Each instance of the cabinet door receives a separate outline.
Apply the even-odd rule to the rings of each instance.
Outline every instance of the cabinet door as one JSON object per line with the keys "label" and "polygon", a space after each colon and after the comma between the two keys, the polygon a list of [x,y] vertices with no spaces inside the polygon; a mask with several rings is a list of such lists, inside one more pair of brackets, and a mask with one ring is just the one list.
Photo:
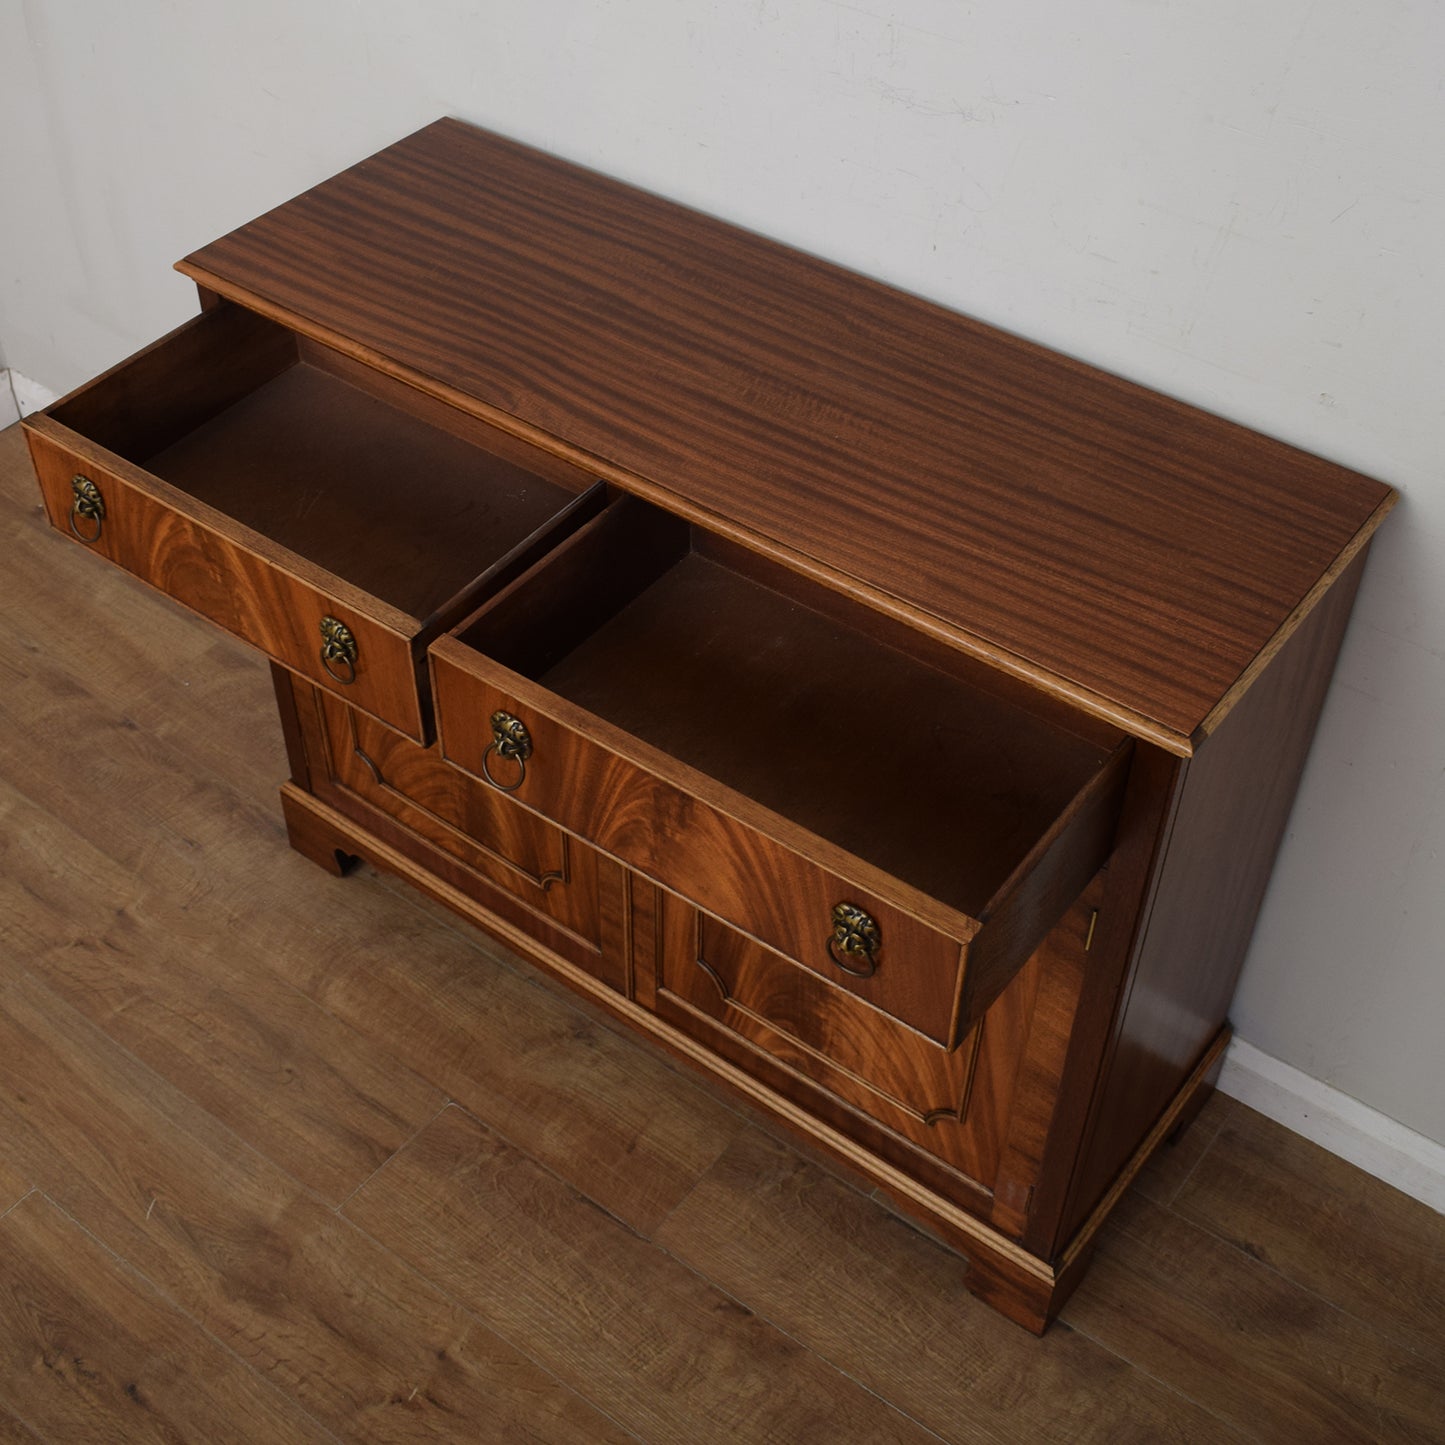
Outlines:
{"label": "cabinet door", "polygon": [[1091,885],[959,1046],[949,1050],[793,961],[665,892],[661,896],[653,1006],[660,1017],[771,1083],[773,1087],[913,1173],[924,1172],[941,1191],[987,1218],[995,1215],[994,1191],[1011,1132],[1052,1113],[1067,1021],[1074,1005],[1098,889]]}
{"label": "cabinet door", "polygon": [[434,748],[424,748],[319,690],[294,682],[312,792],[557,953],[622,992],[627,992],[625,871],[586,845],[447,765]]}

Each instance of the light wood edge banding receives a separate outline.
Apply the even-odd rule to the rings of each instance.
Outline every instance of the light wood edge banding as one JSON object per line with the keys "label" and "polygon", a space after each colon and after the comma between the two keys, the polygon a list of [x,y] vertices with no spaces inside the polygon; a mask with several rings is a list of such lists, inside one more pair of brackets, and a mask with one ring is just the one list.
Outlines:
{"label": "light wood edge banding", "polygon": [[1214,732],[1342,574],[1369,542],[1385,518],[1399,500],[1399,493],[1392,490],[1354,535],[1323,574],[1318,579],[1204,720],[1191,739],[1192,751]]}

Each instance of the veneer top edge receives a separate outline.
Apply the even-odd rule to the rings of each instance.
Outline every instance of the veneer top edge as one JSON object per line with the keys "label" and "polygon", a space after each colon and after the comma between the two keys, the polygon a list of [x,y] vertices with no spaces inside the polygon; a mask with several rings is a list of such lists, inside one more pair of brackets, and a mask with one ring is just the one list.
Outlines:
{"label": "veneer top edge", "polygon": [[206,287],[376,362],[403,379],[595,466],[607,479],[770,551],[1179,754],[1207,734],[1387,512],[1395,493],[1381,483],[881,283],[454,119],[438,121],[185,258],[177,267]]}

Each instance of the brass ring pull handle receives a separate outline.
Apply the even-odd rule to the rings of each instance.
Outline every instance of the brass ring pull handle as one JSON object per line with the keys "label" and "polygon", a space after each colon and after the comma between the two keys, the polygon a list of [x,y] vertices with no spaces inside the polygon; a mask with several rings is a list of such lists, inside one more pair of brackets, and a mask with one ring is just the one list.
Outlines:
{"label": "brass ring pull handle", "polygon": [[[526,760],[532,755],[533,747],[528,729],[518,718],[504,711],[497,711],[490,718],[493,740],[483,755],[481,767],[484,776],[491,785],[501,791],[510,793],[516,791],[526,779]],[[490,771],[489,760],[494,751],[502,759],[517,762],[517,775],[515,781],[507,783],[501,781]]]}
{"label": "brass ring pull handle", "polygon": [[873,975],[878,965],[878,955],[881,948],[881,933],[875,920],[864,910],[851,903],[840,902],[831,909],[833,927],[827,942],[828,951],[837,968],[854,977],[865,978]]}
{"label": "brass ring pull handle", "polygon": [[330,677],[338,683],[348,686],[355,682],[358,647],[355,637],[349,628],[337,619],[328,615],[321,620],[320,627],[322,642],[319,655],[323,667]]}
{"label": "brass ring pull handle", "polygon": [[[72,479],[71,485],[73,496],[69,516],[69,529],[78,540],[88,545],[95,543],[100,538],[106,513],[105,503],[99,490],[93,482],[85,476],[77,474]],[[88,527],[84,532],[78,524],[79,519],[93,524],[93,530]]]}

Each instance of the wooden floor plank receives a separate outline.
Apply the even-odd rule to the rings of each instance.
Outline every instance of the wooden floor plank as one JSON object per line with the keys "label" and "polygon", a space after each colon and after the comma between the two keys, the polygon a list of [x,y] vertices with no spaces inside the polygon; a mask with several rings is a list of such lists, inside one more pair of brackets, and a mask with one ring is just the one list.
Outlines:
{"label": "wooden floor plank", "polygon": [[1366,1445],[1440,1441],[1445,1414],[1445,1353],[1427,1360],[1407,1352],[1318,1296],[1192,1223],[1140,1196],[1126,1196],[1105,1234],[1089,1276],[1062,1312],[1064,1321],[1188,1397],[1204,1402],[1226,1420],[1280,1445],[1356,1442]]}
{"label": "wooden floor plank", "polygon": [[347,1205],[344,1212],[444,1287],[499,1331],[527,1339],[557,1376],[576,1383],[647,1441],[752,1442],[922,1441],[933,1438],[872,1394],[596,1208],[458,1108],[452,1106]]}
{"label": "wooden floor plank", "polygon": [[1174,1210],[1303,1286],[1362,1319],[1380,1320],[1405,1348],[1445,1362],[1445,1215],[1375,1180],[1316,1145],[1242,1105],[1238,1107],[1175,1201]]}
{"label": "wooden floor plank", "polygon": [[0,1221],[0,1335],[8,1344],[0,1354],[0,1395],[45,1434],[58,1440],[152,1442],[194,1441],[309,1445],[334,1437],[130,1271],[36,1192]]}
{"label": "wooden floor plank", "polygon": [[872,1387],[949,1441],[1091,1442],[1240,1440],[1244,1437],[1114,1355],[1067,1329],[1056,1328],[1040,1342],[1017,1328],[999,1329],[996,1315],[964,1291],[962,1261],[878,1205],[756,1131],[739,1139],[659,1232],[658,1242],[842,1369]]}
{"label": "wooden floor plank", "polygon": [[32,1186],[28,1176],[8,1160],[4,1143],[0,1140],[0,1216],[5,1213],[28,1193]]}
{"label": "wooden floor plank", "polygon": [[1164,1206],[1170,1205],[1202,1160],[1221,1131],[1243,1106],[1231,1098],[1215,1091],[1199,1114],[1179,1137],[1166,1143],[1145,1166],[1131,1186],[1134,1191]]}
{"label": "wooden floor plank", "polygon": [[45,1445],[43,1439],[27,1424],[8,1411],[4,1404],[0,1404],[0,1445]]}
{"label": "wooden floor plank", "polygon": [[[118,864],[67,828],[51,811],[15,794],[8,780],[0,778],[0,812],[12,830],[0,840],[0,900],[11,920],[50,918],[31,927],[72,936],[35,950],[29,965],[76,1008],[275,1161],[334,1204],[344,1198],[443,1105],[443,1094],[277,978],[242,929],[220,931],[171,898],[162,878]],[[229,886],[240,890],[262,882],[246,871],[243,847],[230,846],[221,857]],[[98,806],[97,836],[125,840],[130,825]],[[77,878],[82,878],[90,927],[75,931]]]}
{"label": "wooden floor plank", "polygon": [[536,1364],[468,1316],[419,1275],[296,1185],[121,1049],[41,984],[21,973],[0,990],[0,1131],[22,1165],[64,1209],[274,1385],[345,1439],[474,1441],[481,1421],[500,1439],[590,1442],[630,1438]]}

